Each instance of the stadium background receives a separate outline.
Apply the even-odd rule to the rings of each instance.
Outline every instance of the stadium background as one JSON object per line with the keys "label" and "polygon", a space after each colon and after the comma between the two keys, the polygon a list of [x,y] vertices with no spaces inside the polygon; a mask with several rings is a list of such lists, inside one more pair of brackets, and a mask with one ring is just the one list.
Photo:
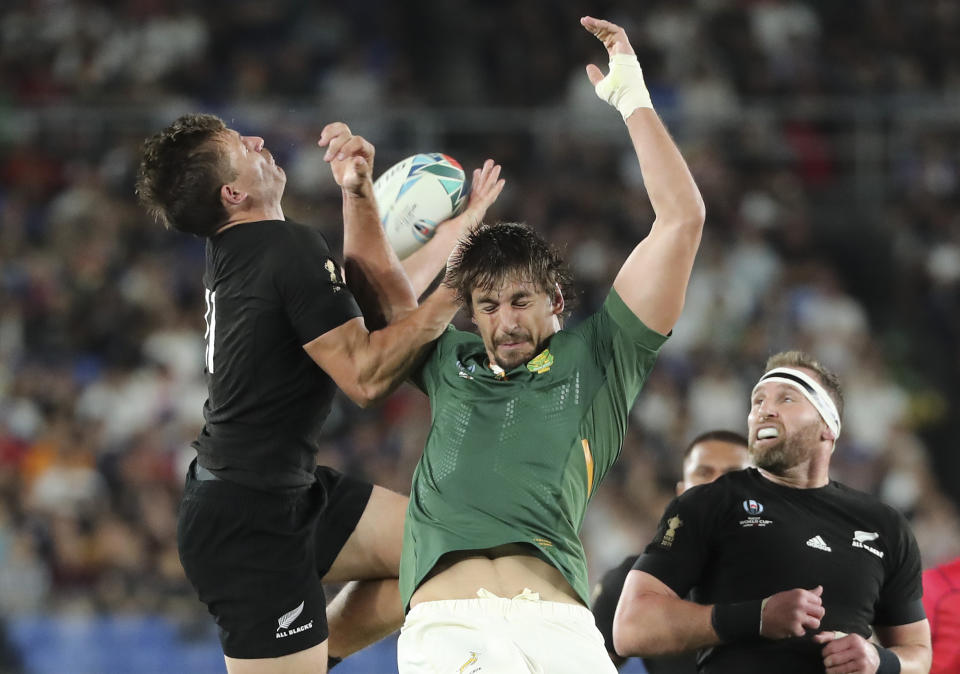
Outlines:
{"label": "stadium background", "polygon": [[[645,2],[362,2],[114,0],[7,0],[0,11],[0,619],[0,672],[136,672],[223,671],[212,624],[181,574],[174,542],[174,512],[202,405],[202,242],[159,229],[136,206],[131,188],[140,141],[186,111],[213,111],[243,132],[263,136],[290,177],[285,205],[288,217],[322,225],[332,240],[340,236],[339,194],[314,142],[324,123],[342,118],[377,145],[377,173],[416,151],[445,151],[470,168],[489,155],[501,162],[509,185],[489,217],[526,221],[566,248],[579,284],[575,320],[599,305],[620,263],[653,219],[618,115],[596,99],[581,69],[586,62],[603,63],[602,48],[577,25],[581,13],[609,18],[624,25],[641,59],[655,104],[683,149],[707,202],[708,219],[684,314],[636,407],[620,461],[595,497],[583,530],[593,578],[646,543],[677,479],[680,449],[696,432],[720,427],[744,431],[749,391],[768,352],[805,347],[842,374],[848,408],[832,476],[878,496],[909,515],[927,567],[960,553],[956,503],[960,494],[960,210],[960,5],[949,0],[889,3],[878,0],[649,0]],[[406,387],[379,410],[361,411],[342,398],[331,415],[319,459],[405,493],[430,420],[425,398]],[[392,670],[391,641],[341,664],[343,673]]]}

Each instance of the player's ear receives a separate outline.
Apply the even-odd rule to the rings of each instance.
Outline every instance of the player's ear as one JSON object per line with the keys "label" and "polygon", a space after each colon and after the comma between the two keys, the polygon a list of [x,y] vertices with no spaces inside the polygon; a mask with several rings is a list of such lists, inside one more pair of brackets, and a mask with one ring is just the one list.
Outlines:
{"label": "player's ear", "polygon": [[221,186],[220,195],[221,201],[226,208],[239,205],[248,197],[248,193],[236,189],[233,185],[225,184]]}
{"label": "player's ear", "polygon": [[679,480],[676,484],[675,489],[676,495],[678,496],[682,494],[684,490],[684,482]]}
{"label": "player's ear", "polygon": [[835,441],[837,438],[836,434],[828,427],[825,426],[821,434],[821,439],[828,441]]}
{"label": "player's ear", "polygon": [[552,301],[552,312],[554,315],[558,315],[562,314],[565,306],[564,299],[560,288],[558,284],[554,284],[554,295]]}

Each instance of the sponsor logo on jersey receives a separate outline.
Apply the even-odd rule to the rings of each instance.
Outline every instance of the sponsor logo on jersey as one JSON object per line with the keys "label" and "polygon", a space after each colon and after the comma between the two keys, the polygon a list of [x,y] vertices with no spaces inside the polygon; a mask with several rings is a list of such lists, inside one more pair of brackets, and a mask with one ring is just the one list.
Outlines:
{"label": "sponsor logo on jersey", "polygon": [[813,548],[827,552],[831,552],[832,550],[822,538],[821,536],[817,535],[806,541],[806,545]]}
{"label": "sponsor logo on jersey", "polygon": [[290,627],[300,616],[304,609],[305,602],[301,602],[297,607],[278,618],[278,626],[275,638],[279,639],[311,629],[314,625],[312,620],[300,626],[290,629]]}
{"label": "sponsor logo on jersey", "polygon": [[461,361],[457,360],[456,365],[458,369],[458,376],[465,379],[472,380],[473,378],[472,374],[475,370],[475,363],[468,366],[463,365]]}
{"label": "sponsor logo on jersey", "polygon": [[851,544],[853,548],[858,548],[866,550],[879,558],[883,559],[884,552],[866,544],[866,543],[874,541],[879,538],[879,534],[875,532],[867,532],[856,530]]}
{"label": "sponsor logo on jersey", "polygon": [[760,502],[753,499],[747,499],[742,502],[742,508],[748,515],[747,519],[739,521],[740,526],[746,528],[760,528],[765,527],[773,523],[771,520],[761,518],[759,515],[764,512],[764,507]]}
{"label": "sponsor logo on jersey", "polygon": [[554,358],[548,349],[547,348],[528,362],[526,367],[531,373],[542,374],[549,371],[554,362]]}
{"label": "sponsor logo on jersey", "polygon": [[660,543],[663,548],[671,548],[675,539],[677,530],[683,526],[683,522],[678,516],[674,516],[667,521],[667,529],[662,538]]}

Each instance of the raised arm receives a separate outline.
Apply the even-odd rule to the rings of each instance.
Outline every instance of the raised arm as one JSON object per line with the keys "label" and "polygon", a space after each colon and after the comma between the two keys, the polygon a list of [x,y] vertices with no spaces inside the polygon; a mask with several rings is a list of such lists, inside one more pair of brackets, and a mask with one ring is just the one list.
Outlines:
{"label": "raised arm", "polygon": [[440,224],[433,238],[423,246],[401,262],[413,285],[415,293],[420,296],[443,269],[448,258],[459,240],[482,222],[488,208],[494,203],[504,187],[505,180],[500,178],[501,166],[488,158],[481,168],[474,170],[470,193],[466,208],[457,216]]}
{"label": "raised arm", "polygon": [[347,125],[340,121],[325,125],[317,145],[327,148],[324,158],[331,166],[335,180],[342,189],[344,229],[344,280],[356,298],[370,328],[375,329],[415,309],[417,305],[417,294],[386,237],[379,219],[372,181],[374,147],[362,137],[353,135]]}
{"label": "raised arm", "polygon": [[582,25],[603,43],[610,57],[610,72],[605,78],[595,65],[587,65],[587,74],[599,96],[618,109],[624,119],[639,162],[644,183],[656,217],[649,234],[635,247],[615,279],[614,288],[626,304],[649,328],[665,334],[672,329],[682,310],[687,285],[701,237],[705,214],[702,198],[684,159],[653,108],[631,45],[623,28],[609,22],[585,16],[581,21]]}
{"label": "raised arm", "polygon": [[302,346],[311,357],[353,401],[363,408],[384,398],[405,380],[435,339],[441,335],[458,309],[454,292],[441,285],[419,307],[379,330],[368,331],[364,318],[355,318]]}

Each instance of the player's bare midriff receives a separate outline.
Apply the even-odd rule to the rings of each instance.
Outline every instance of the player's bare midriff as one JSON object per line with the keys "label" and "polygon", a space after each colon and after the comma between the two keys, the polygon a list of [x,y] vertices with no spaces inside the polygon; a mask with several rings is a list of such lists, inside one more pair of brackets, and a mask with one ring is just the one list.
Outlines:
{"label": "player's bare midriff", "polygon": [[478,598],[477,591],[482,588],[500,597],[511,598],[520,594],[526,589],[538,593],[543,601],[582,604],[574,590],[558,570],[535,555],[533,547],[521,544],[509,544],[488,549],[452,552],[443,555],[411,598],[410,607],[429,601]]}

